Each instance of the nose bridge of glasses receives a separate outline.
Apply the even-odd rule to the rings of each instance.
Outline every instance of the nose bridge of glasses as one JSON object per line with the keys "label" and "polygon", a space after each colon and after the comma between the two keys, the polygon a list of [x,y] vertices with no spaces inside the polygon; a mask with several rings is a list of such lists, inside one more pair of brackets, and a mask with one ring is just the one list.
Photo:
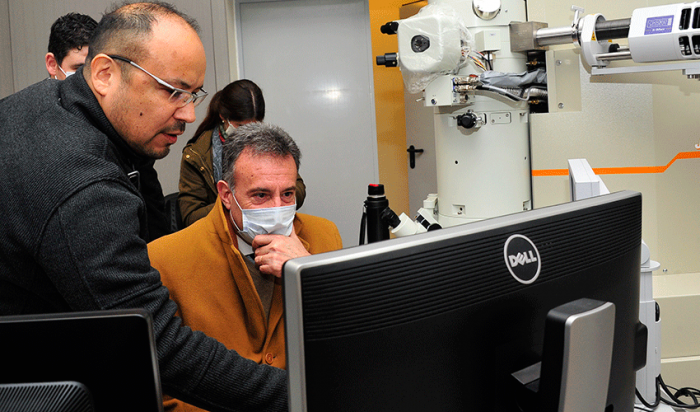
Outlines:
{"label": "nose bridge of glasses", "polygon": [[181,89],[174,88],[170,96],[169,100],[171,103],[175,103],[178,107],[183,107],[189,103],[193,98],[193,94]]}
{"label": "nose bridge of glasses", "polygon": [[198,106],[201,102],[205,100],[208,95],[208,94],[203,88],[199,88],[201,89],[193,96],[194,107]]}
{"label": "nose bridge of glasses", "polygon": [[189,105],[188,103],[182,104],[178,101],[178,107],[175,112],[174,117],[187,123],[193,123],[196,119],[196,115],[194,105]]}
{"label": "nose bridge of glasses", "polygon": [[198,106],[207,96],[207,92],[202,89],[198,92],[194,93],[179,89],[175,89],[172,93],[170,97],[170,102],[177,104],[178,107],[183,107],[187,105],[192,102],[194,107]]}

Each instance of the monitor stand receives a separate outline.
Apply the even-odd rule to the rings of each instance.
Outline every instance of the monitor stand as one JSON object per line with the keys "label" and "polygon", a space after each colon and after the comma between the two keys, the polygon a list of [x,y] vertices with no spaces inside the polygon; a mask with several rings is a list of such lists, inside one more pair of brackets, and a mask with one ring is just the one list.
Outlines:
{"label": "monitor stand", "polygon": [[580,412],[603,411],[606,406],[612,356],[614,333],[615,307],[612,303],[586,299],[580,299],[557,307],[549,311],[545,326],[542,362],[531,366],[513,374],[520,387],[519,403],[525,412],[536,411]]}

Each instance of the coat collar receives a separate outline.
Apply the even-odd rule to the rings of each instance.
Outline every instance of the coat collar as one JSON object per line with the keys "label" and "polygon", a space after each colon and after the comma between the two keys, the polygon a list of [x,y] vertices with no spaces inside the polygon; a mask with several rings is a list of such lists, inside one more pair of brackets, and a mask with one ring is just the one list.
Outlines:
{"label": "coat collar", "polygon": [[137,154],[118,133],[114,128],[104,112],[93,92],[83,75],[83,70],[78,70],[75,74],[60,82],[59,89],[59,94],[61,101],[61,105],[69,112],[85,120],[101,132],[106,135],[110,142],[116,147],[119,159],[122,164],[122,168],[129,172],[138,167],[147,164],[154,160]]}

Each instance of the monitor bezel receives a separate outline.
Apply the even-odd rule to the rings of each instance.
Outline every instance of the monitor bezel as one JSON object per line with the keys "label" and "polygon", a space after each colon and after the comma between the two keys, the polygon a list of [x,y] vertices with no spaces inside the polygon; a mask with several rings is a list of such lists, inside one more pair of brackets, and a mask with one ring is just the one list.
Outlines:
{"label": "monitor bezel", "polygon": [[[0,375],[0,383],[18,383],[23,384],[56,381],[76,381],[86,386],[91,394],[98,410],[112,410],[120,405],[135,411],[163,411],[162,392],[153,324],[150,314],[143,308],[74,312],[0,316],[0,333],[4,338],[0,345],[4,353],[11,351],[23,365],[34,370],[20,374],[27,379],[18,379],[5,369]],[[96,382],[85,382],[74,378],[76,371],[57,372],[51,369],[50,360],[44,352],[39,355],[29,349],[42,345],[51,345],[47,352],[54,354],[64,350],[67,357],[82,357],[77,348],[92,343],[99,345],[107,341],[117,342],[125,334],[129,334],[129,342],[135,346],[110,345],[120,353],[112,355],[128,358],[131,353],[137,352],[139,372],[149,375],[140,377],[144,382],[148,382],[149,388],[139,388],[149,400],[148,406],[123,400],[113,401],[119,395],[115,392],[107,409],[102,402],[108,399],[97,399],[92,386]],[[97,374],[96,370],[101,367],[100,358],[91,352],[84,361],[91,362],[78,367],[91,368],[87,375]],[[122,370],[104,370],[105,375],[120,373],[127,375],[133,372],[134,363],[124,362]],[[29,336],[38,336],[44,330],[49,331],[55,339],[38,342],[28,342]],[[28,336],[18,336],[12,339],[8,336],[19,328],[26,331]],[[85,328],[93,328],[99,324],[101,329],[95,334],[85,333]],[[58,339],[58,330],[65,331]],[[129,396],[122,394],[121,398],[128,400]],[[80,370],[81,375],[87,374]]]}

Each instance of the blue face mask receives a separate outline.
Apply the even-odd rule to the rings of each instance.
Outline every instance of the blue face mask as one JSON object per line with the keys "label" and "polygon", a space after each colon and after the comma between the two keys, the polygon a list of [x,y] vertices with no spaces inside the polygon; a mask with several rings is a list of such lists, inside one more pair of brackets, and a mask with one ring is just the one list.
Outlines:
{"label": "blue face mask", "polygon": [[242,209],[234,195],[233,197],[234,201],[241,211],[242,215],[242,229],[238,227],[231,214],[231,219],[239,235],[246,243],[251,244],[255,236],[262,234],[278,234],[286,236],[290,236],[293,229],[293,223],[296,211],[296,204],[285,206],[267,208],[251,209]]}

